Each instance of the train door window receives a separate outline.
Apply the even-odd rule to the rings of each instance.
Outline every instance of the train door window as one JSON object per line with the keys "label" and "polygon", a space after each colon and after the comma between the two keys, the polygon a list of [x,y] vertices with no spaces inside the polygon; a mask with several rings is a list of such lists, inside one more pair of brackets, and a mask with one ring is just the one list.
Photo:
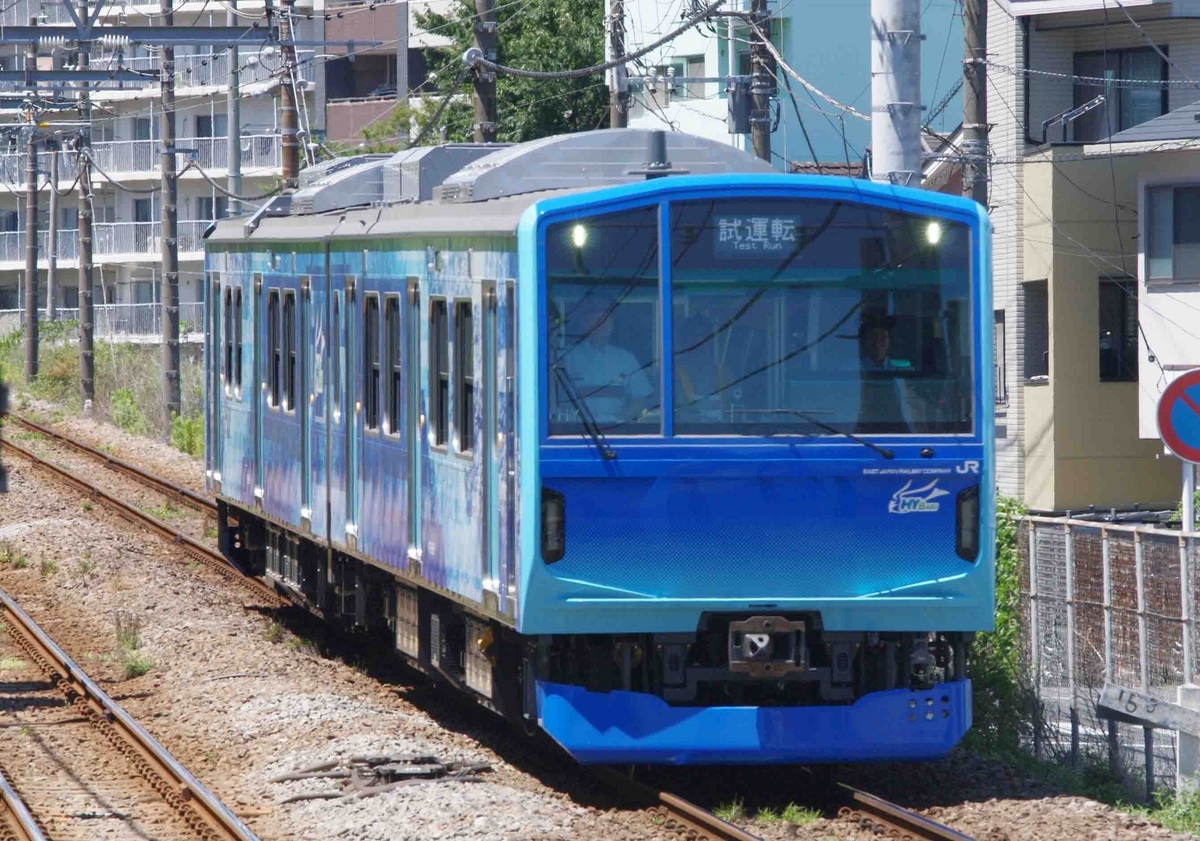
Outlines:
{"label": "train door window", "polygon": [[475,382],[472,301],[465,300],[454,302],[454,331],[455,421],[456,447],[459,453],[469,453],[473,450],[474,416],[474,386]]}
{"label": "train door window", "polygon": [[430,298],[429,369],[432,380],[430,394],[433,405],[431,415],[433,431],[433,445],[440,447],[445,446],[448,440],[449,412],[449,393],[450,392],[447,312],[447,301],[443,298]]}
{"label": "train door window", "polygon": [[236,394],[240,397],[242,386],[242,371],[243,367],[242,356],[242,336],[243,332],[242,317],[243,312],[242,289],[239,287],[234,290],[234,377]]}
{"label": "train door window", "polygon": [[295,291],[288,290],[283,293],[282,320],[282,350],[284,410],[295,411],[296,401],[297,351],[295,309]]}
{"label": "train door window", "polygon": [[385,396],[386,433],[390,435],[399,436],[401,428],[401,401],[402,397],[400,299],[398,295],[389,295],[385,297],[384,314],[386,349]]}
{"label": "train door window", "polygon": [[271,289],[268,293],[267,322],[268,332],[268,362],[269,366],[268,379],[268,404],[272,407],[278,407],[280,403],[282,364],[282,357],[280,318],[280,305],[279,290]]}
{"label": "train door window", "polygon": [[366,378],[364,400],[365,419],[364,424],[366,429],[375,430],[379,428],[380,390],[379,326],[379,294],[372,293],[365,296],[364,335],[364,374]]}
{"label": "train door window", "polygon": [[232,393],[234,382],[234,367],[233,363],[234,353],[234,321],[233,292],[232,287],[227,286],[224,291],[223,302],[224,339],[223,346],[223,366],[224,382],[226,394]]}
{"label": "train door window", "polygon": [[332,409],[334,422],[340,421],[341,411],[341,382],[342,378],[341,363],[342,352],[341,345],[342,326],[341,321],[341,292],[334,292],[333,299],[331,334],[331,349]]}

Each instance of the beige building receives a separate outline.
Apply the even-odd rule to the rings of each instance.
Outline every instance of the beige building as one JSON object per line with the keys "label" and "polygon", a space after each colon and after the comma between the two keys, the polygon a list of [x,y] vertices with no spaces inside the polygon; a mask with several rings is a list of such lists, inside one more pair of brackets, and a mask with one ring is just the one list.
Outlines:
{"label": "beige building", "polygon": [[1001,490],[1040,510],[1173,505],[1180,495],[1181,465],[1165,453],[1154,420],[1158,396],[1175,375],[1200,365],[1200,115],[1200,7],[1196,3],[1094,0],[997,0],[989,19],[989,117],[992,123],[992,214],[995,225],[995,303],[997,326],[997,460]]}

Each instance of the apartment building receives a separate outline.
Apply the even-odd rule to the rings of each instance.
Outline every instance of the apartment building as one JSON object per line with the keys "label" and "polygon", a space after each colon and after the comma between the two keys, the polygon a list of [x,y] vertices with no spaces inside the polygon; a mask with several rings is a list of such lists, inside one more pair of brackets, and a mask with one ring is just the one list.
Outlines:
{"label": "apartment building", "polygon": [[1175,376],[1200,364],[1200,96],[1200,3],[1184,0],[1062,0],[996,0],[989,18],[989,111],[992,152],[991,201],[995,235],[995,305],[997,325],[997,456],[1001,489],[1040,510],[1169,505],[1180,498],[1180,463],[1165,455],[1154,418],[1158,395]]}
{"label": "apartment building", "polygon": [[[161,120],[160,57],[154,48],[132,47],[92,52],[91,69],[122,67],[146,74],[145,82],[106,82],[92,89],[92,192],[96,304],[145,305],[137,315],[148,334],[156,332],[161,276],[159,137]],[[302,167],[327,153],[329,140],[352,144],[364,125],[385,114],[415,85],[425,83],[424,50],[446,42],[418,30],[416,12],[450,1],[372,4],[363,0],[296,0],[295,39],[317,43],[297,49],[296,91],[301,131],[305,132]],[[211,222],[230,213],[230,202],[206,177],[226,187],[228,159],[228,83],[231,55],[225,48],[180,46],[175,49],[177,169],[196,163],[179,177],[178,198],[181,322],[201,323],[203,233]],[[276,187],[282,174],[279,114],[282,56],[278,45],[239,48],[241,194],[260,195]],[[25,256],[25,146],[15,137],[0,149],[0,312],[21,307]],[[78,201],[75,193],[58,199],[56,306],[68,314],[77,305]],[[51,156],[58,154],[58,189],[67,191],[78,175],[74,152],[46,150],[39,153],[39,306],[46,306]],[[0,12],[0,24],[25,24],[32,13],[47,28],[70,22],[67,11],[57,2],[25,0]],[[174,25],[226,25],[226,6],[214,0],[186,0],[174,6]],[[102,23],[160,24],[159,5],[118,3],[104,7]],[[238,22],[248,25],[264,15],[264,0],[238,0]],[[59,47],[58,52],[41,47],[39,67],[70,66],[76,58]],[[3,67],[21,67],[20,47],[8,47],[0,57]],[[20,122],[16,111],[0,112],[1,122]],[[360,49],[330,41],[357,41],[368,45]],[[250,213],[260,203],[248,202],[239,210]]]}

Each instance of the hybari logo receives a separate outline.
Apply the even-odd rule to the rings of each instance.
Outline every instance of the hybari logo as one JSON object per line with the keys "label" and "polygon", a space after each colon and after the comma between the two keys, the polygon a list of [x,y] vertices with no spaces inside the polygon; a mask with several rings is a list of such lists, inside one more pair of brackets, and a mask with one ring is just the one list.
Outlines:
{"label": "hybari logo", "polygon": [[904,487],[893,494],[888,506],[889,513],[898,514],[921,513],[929,513],[939,511],[940,503],[932,501],[944,496],[949,495],[948,491],[938,488],[938,480],[935,479],[921,488],[912,488],[913,481],[909,480]]}

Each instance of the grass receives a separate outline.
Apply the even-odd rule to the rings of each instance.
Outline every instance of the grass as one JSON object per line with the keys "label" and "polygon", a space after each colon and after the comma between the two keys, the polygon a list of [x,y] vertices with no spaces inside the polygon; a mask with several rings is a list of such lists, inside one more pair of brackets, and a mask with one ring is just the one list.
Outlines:
{"label": "grass", "polygon": [[18,658],[12,657],[4,657],[0,659],[0,671],[13,671],[23,669],[26,665],[24,661]]}
{"label": "grass", "polygon": [[1139,811],[1147,817],[1162,824],[1168,828],[1178,832],[1193,834],[1200,832],[1200,791],[1163,794],[1152,808]]}
{"label": "grass", "polygon": [[26,569],[28,566],[28,560],[22,554],[15,557],[12,563],[13,568],[19,570]]}
{"label": "grass", "polygon": [[126,613],[118,612],[114,617],[117,642],[117,658],[121,664],[124,677],[130,679],[142,676],[154,668],[155,662],[142,650],[141,623],[138,618]]}
{"label": "grass", "polygon": [[719,805],[713,809],[713,814],[722,820],[729,822],[734,822],[742,820],[746,817],[743,800],[740,798],[736,798],[732,801]]}
{"label": "grass", "polygon": [[272,621],[265,635],[267,641],[273,643],[278,643],[282,641],[285,632],[283,626],[277,621]]}
{"label": "grass", "polygon": [[78,562],[76,569],[79,577],[86,577],[96,570],[97,566],[97,563],[85,557]]}
{"label": "grass", "polygon": [[40,573],[43,578],[47,578],[56,574],[59,568],[57,561],[50,559],[43,559],[40,564]]}
{"label": "grass", "polygon": [[159,507],[144,509],[150,514],[160,520],[170,520],[178,517],[183,513],[179,509],[172,505],[169,500]]}
{"label": "grass", "polygon": [[123,676],[127,679],[131,679],[143,676],[154,668],[155,663],[146,653],[138,651],[131,651],[124,654],[121,659]]}
{"label": "grass", "polygon": [[5,542],[0,544],[0,566],[11,564],[16,569],[23,569],[27,567],[27,561],[24,556],[9,543]]}
{"label": "grass", "polygon": [[82,503],[82,509],[86,512],[90,512],[94,509],[94,505],[90,501],[86,501]]}

